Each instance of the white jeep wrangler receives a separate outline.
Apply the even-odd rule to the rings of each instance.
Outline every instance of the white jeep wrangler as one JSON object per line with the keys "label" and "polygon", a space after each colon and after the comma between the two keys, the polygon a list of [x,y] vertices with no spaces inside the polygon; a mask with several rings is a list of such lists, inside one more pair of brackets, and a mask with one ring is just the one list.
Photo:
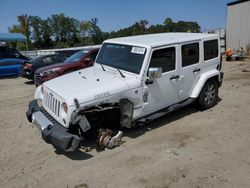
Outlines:
{"label": "white jeep wrangler", "polygon": [[218,96],[218,89],[221,85],[224,74],[220,71],[221,67],[221,61],[219,41],[219,36],[211,34],[189,33],[163,33],[161,34],[155,34],[111,39],[104,41],[98,55],[94,66],[62,76],[47,82],[37,88],[35,94],[35,100],[30,102],[29,109],[26,114],[29,121],[34,123],[41,131],[42,136],[45,141],[65,151],[72,151],[77,150],[88,133],[94,132],[101,147],[113,147],[119,144],[119,140],[121,136],[121,131],[114,137],[109,130],[119,130],[122,128],[131,128],[138,123],[145,123],[191,103],[197,101],[202,109],[207,109],[214,106],[217,102]]}

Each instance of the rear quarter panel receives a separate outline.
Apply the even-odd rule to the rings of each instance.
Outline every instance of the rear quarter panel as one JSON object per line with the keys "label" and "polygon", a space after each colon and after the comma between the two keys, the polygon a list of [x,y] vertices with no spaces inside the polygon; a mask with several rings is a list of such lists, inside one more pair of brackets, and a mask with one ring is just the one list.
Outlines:
{"label": "rear quarter panel", "polygon": [[205,61],[204,58],[205,48],[204,50],[204,45],[203,45],[202,46],[201,53],[201,60],[202,58],[201,65],[201,72],[200,77],[193,91],[192,92],[190,97],[193,98],[197,98],[199,95],[204,85],[208,79],[213,77],[216,76],[220,77],[220,72],[221,71],[217,70],[217,67],[220,63],[221,58],[220,49],[220,42],[219,37],[214,36],[212,37],[207,39],[203,39],[201,42],[204,44],[204,43],[205,41],[214,40],[218,40],[218,56],[216,57]]}

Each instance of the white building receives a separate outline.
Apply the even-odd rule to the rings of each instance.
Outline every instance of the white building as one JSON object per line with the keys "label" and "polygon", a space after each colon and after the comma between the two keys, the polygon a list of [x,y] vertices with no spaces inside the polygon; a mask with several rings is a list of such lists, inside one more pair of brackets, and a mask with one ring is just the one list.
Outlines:
{"label": "white building", "polygon": [[248,45],[249,47],[250,45],[250,0],[241,0],[233,2],[227,4],[227,16],[226,37],[226,47],[234,50],[238,50],[242,47],[245,51]]}

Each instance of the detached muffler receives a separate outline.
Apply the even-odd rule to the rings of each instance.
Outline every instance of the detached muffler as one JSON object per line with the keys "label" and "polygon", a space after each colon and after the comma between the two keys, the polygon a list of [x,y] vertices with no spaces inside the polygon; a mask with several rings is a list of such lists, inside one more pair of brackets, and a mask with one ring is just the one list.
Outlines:
{"label": "detached muffler", "polygon": [[114,131],[108,130],[100,130],[99,132],[98,141],[97,139],[98,144],[101,149],[105,149],[106,147],[110,149],[114,148],[115,147],[120,146],[122,143],[122,139],[123,133],[122,131],[118,131],[118,132],[115,136],[113,132]]}

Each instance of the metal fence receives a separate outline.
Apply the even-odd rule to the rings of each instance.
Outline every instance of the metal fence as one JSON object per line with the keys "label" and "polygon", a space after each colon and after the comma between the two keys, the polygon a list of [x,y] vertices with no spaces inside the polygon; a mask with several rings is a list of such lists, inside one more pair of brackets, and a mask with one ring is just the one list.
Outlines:
{"label": "metal fence", "polygon": [[73,53],[80,50],[88,49],[93,48],[98,48],[102,46],[100,45],[94,45],[90,46],[74,47],[69,48],[53,49],[40,50],[26,51],[21,51],[19,52],[26,56],[32,58],[39,56],[46,55],[48,55],[58,53],[64,53],[68,54],[66,53],[71,52]]}

